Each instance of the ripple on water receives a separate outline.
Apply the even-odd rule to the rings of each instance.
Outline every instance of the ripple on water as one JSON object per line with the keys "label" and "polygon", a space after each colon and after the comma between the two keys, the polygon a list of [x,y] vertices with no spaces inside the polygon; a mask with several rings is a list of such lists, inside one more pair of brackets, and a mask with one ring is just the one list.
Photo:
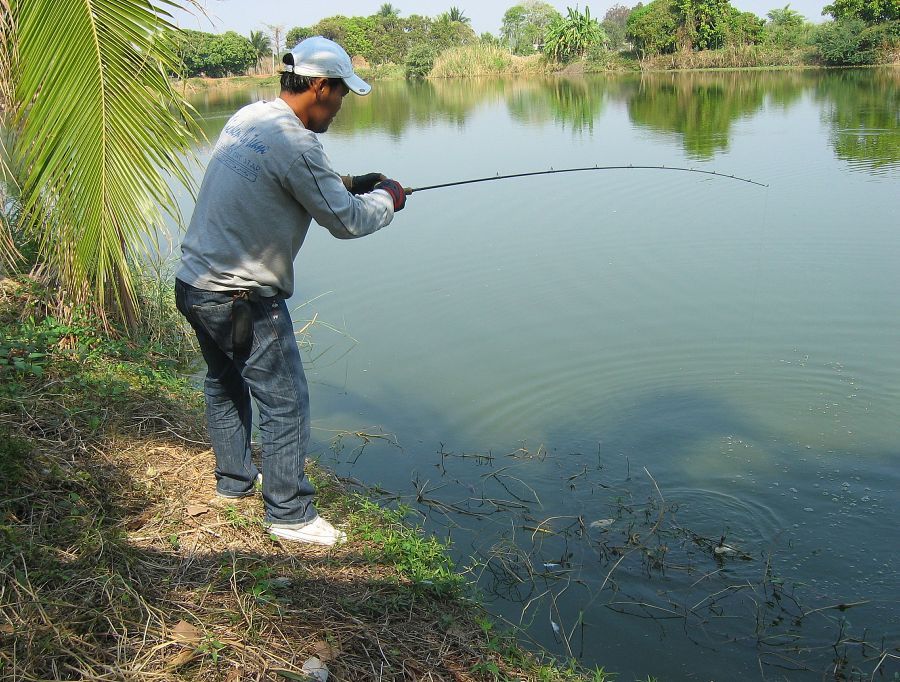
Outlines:
{"label": "ripple on water", "polygon": [[785,518],[755,497],[740,497],[723,492],[702,488],[683,488],[669,488],[665,492],[667,502],[676,504],[679,523],[696,533],[708,537],[727,535],[729,544],[737,546],[745,553],[755,557],[772,547],[787,524]]}

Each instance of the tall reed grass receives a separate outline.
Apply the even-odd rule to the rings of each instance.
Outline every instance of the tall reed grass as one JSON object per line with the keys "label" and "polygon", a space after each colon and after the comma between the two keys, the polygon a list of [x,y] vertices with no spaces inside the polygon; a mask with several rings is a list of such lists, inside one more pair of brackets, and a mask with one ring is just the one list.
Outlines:
{"label": "tall reed grass", "polygon": [[449,49],[437,57],[429,77],[438,78],[464,77],[494,75],[544,74],[552,71],[552,65],[546,62],[540,54],[523,57],[510,54],[506,49],[486,44],[473,44]]}
{"label": "tall reed grass", "polygon": [[788,49],[762,45],[747,45],[745,46],[732,46],[718,50],[684,51],[647,58],[641,60],[641,70],[676,70],[699,69],[779,67],[793,67],[818,64],[815,48],[810,47],[806,48]]}

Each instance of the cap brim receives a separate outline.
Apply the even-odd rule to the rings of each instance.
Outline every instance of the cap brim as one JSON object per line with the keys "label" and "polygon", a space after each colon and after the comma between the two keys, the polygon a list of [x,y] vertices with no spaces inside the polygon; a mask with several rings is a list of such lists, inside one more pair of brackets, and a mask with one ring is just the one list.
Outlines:
{"label": "cap brim", "polygon": [[365,96],[371,92],[371,86],[360,78],[354,73],[347,77],[342,78],[349,89],[358,95]]}

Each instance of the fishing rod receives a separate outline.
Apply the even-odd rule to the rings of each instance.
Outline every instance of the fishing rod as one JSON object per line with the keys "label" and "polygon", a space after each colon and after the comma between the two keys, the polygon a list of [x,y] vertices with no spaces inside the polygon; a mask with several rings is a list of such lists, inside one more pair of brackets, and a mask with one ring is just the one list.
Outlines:
{"label": "fishing rod", "polygon": [[469,184],[524,177],[563,173],[610,170],[636,170],[641,169],[678,171],[705,174],[723,178],[736,180],[763,187],[768,187],[769,185],[745,178],[709,170],[703,170],[690,168],[659,165],[627,165],[605,166],[596,165],[592,167],[585,167],[561,169],[554,169],[505,175],[500,175],[445,183],[407,189],[408,194],[429,190]]}

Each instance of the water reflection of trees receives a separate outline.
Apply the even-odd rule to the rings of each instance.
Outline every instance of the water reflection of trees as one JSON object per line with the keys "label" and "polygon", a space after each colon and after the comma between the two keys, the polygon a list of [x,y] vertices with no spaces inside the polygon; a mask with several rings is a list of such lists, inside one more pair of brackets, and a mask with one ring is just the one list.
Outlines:
{"label": "water reflection of trees", "polygon": [[815,98],[823,104],[823,118],[831,127],[830,142],[838,158],[848,161],[852,167],[865,170],[880,169],[896,165],[900,160],[900,73],[895,69],[844,70],[824,74],[816,81]]}
{"label": "water reflection of trees", "polygon": [[353,135],[374,130],[383,131],[400,136],[409,126],[420,127],[440,122],[463,125],[475,109],[484,104],[501,100],[508,84],[496,79],[479,79],[465,82],[462,87],[458,81],[386,81],[377,83],[370,95],[364,98],[355,98],[349,102],[331,129],[337,135]]}
{"label": "water reflection of trees", "polygon": [[594,80],[557,78],[533,83],[531,87],[520,87],[511,92],[507,98],[507,106],[512,117],[517,121],[530,124],[552,122],[559,124],[564,128],[568,126],[574,131],[581,132],[586,131],[593,132],[594,122],[600,115],[606,98],[606,84]]}
{"label": "water reflection of trees", "polygon": [[355,99],[335,125],[333,131],[345,134],[354,134],[361,131],[380,130],[399,135],[409,126],[418,126],[447,121],[462,126],[477,107],[505,100],[511,116],[517,121],[530,124],[552,122],[570,127],[575,131],[593,130],[594,122],[600,114],[608,91],[614,88],[607,81],[559,78],[555,79],[480,79],[446,81],[440,80],[410,83],[398,82],[382,82],[366,99]]}
{"label": "water reflection of trees", "polygon": [[[882,169],[900,162],[900,73],[890,68],[877,70],[653,74],[613,77],[443,80],[408,83],[404,81],[379,81],[370,96],[349,98],[331,133],[347,137],[377,131],[400,137],[409,127],[421,128],[441,122],[462,126],[479,107],[505,103],[513,120],[528,125],[553,124],[579,132],[591,132],[608,102],[625,102],[632,124],[666,135],[677,135],[689,157],[702,160],[728,148],[734,122],[753,115],[764,107],[789,109],[808,91],[823,106],[823,119],[831,126],[831,145],[838,157],[861,169]],[[239,107],[258,99],[275,97],[274,87],[213,90],[198,93],[191,99],[204,116],[200,123],[210,140],[217,137],[225,120]]]}
{"label": "water reflection of trees", "polygon": [[709,159],[718,151],[727,149],[732,124],[737,118],[757,111],[764,103],[764,94],[758,83],[742,74],[654,74],[643,77],[640,86],[628,102],[628,112],[633,123],[659,132],[680,134],[687,154],[692,158]]}

